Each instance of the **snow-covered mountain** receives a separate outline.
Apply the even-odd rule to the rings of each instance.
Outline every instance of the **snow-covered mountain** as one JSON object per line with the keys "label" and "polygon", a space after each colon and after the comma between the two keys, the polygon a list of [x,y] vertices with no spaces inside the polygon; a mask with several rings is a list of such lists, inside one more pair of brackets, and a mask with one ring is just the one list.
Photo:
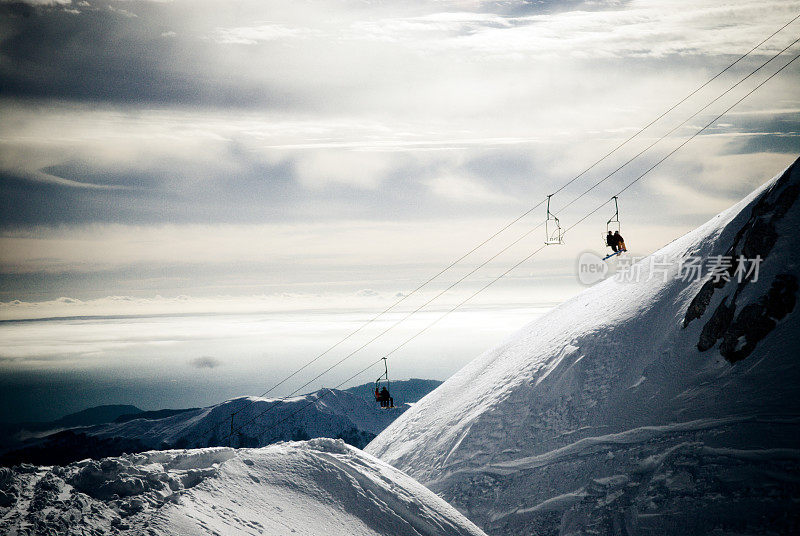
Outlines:
{"label": "snow-covered mountain", "polygon": [[86,460],[63,467],[20,466],[0,469],[0,533],[5,535],[40,534],[76,535],[97,534],[146,534],[153,536],[212,534],[231,536],[252,534],[327,536],[391,535],[396,536],[478,536],[484,533],[448,504],[408,476],[339,440],[316,439],[306,442],[283,443],[259,449],[208,448],[192,450],[155,451],[99,460]]}
{"label": "snow-covered mountain", "polygon": [[36,423],[0,423],[0,466],[18,463],[63,464],[89,457],[115,456],[120,454],[155,449],[218,446],[229,446],[230,414],[235,412],[234,423],[236,427],[251,420],[252,424],[237,432],[232,444],[236,446],[264,446],[278,441],[310,439],[317,437],[342,438],[350,444],[362,448],[407,408],[442,383],[437,380],[412,379],[396,380],[391,383],[396,408],[382,411],[374,401],[373,382],[349,388],[343,391],[328,389],[284,400],[278,399],[238,398],[213,407],[144,411],[134,406],[100,406],[65,416],[55,421]]}
{"label": "snow-covered mountain", "polygon": [[[241,397],[211,407],[192,409],[160,418],[161,412],[151,412],[110,423],[61,431],[55,434],[29,442],[22,447],[0,456],[2,465],[26,462],[42,465],[63,464],[89,457],[97,458],[153,449],[208,447],[212,446],[257,447],[288,440],[303,440],[321,437],[340,438],[360,449],[409,407],[403,406],[384,411],[376,404],[354,394],[340,390],[324,389],[310,394],[284,399]],[[235,432],[231,437],[231,413]]]}
{"label": "snow-covered mountain", "polygon": [[375,403],[341,390],[325,389],[310,394],[281,399],[242,397],[217,405],[157,420],[136,419],[122,423],[110,423],[90,432],[97,437],[133,437],[149,446],[155,447],[165,443],[182,448],[213,446],[228,441],[231,425],[230,415],[235,413],[233,422],[236,433],[231,446],[260,446],[288,439],[300,440],[321,437],[340,437],[357,446],[364,445],[407,408],[402,407],[389,411],[383,410]]}
{"label": "snow-covered mountain", "polygon": [[[443,497],[490,534],[790,534],[800,530],[800,472],[800,314],[795,308],[800,274],[800,163],[795,165],[722,214],[627,270],[625,277],[606,280],[565,303],[470,363],[385,429],[365,450],[411,475]],[[758,265],[758,275],[735,272],[737,256],[758,260],[742,264],[748,271]],[[699,278],[687,270],[699,265]]]}

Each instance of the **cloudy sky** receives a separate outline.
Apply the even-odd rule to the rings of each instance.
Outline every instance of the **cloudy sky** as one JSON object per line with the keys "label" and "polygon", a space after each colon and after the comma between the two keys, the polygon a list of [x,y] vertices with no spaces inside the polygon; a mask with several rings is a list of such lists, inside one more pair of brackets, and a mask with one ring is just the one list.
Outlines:
{"label": "cloudy sky", "polygon": [[[133,387],[163,380],[164,388],[140,404],[150,407],[214,402],[217,397],[261,391],[275,375],[318,353],[541,200],[800,13],[800,1],[687,0],[615,1],[351,0],[285,1],[0,0],[0,345],[1,421],[44,392],[72,408],[89,402],[58,394],[93,386],[91,402],[108,401],[108,392],[123,392],[110,378],[126,378],[125,403],[140,397]],[[625,237],[633,252],[648,254],[727,207],[790,164],[800,151],[800,60],[773,79],[625,193],[620,202]],[[570,233],[564,248],[549,248],[466,309],[397,356],[397,375],[443,378],[507,333],[578,291],[573,260],[585,249],[600,249],[608,206]],[[800,52],[797,44],[693,118],[696,112],[800,36],[797,20],[720,78],[552,199],[555,211],[566,225],[596,207]],[[432,304],[428,314],[447,309],[541,245],[543,232],[537,230]],[[399,308],[412,310],[537,225],[544,213],[539,209]],[[558,209],[686,119],[686,124],[564,211]],[[392,345],[381,343],[342,372],[343,378]]]}

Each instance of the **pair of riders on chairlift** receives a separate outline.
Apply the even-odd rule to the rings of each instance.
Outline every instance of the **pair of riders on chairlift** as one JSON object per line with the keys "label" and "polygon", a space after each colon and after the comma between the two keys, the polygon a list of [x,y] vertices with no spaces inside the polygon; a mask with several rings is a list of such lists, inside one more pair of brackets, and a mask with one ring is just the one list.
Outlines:
{"label": "pair of riders on chairlift", "polygon": [[606,242],[609,247],[611,247],[614,253],[627,251],[623,237],[620,234],[618,230],[613,232],[609,230],[606,238]]}
{"label": "pair of riders on chairlift", "polygon": [[375,390],[375,399],[379,402],[381,407],[390,408],[394,407],[393,400],[388,390],[385,386],[379,389],[376,385]]}

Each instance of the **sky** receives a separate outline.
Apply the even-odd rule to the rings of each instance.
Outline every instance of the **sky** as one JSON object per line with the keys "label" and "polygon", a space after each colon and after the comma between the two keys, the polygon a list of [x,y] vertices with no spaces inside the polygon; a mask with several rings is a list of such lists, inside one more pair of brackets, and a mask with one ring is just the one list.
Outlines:
{"label": "sky", "polygon": [[[147,409],[209,404],[242,394],[257,394],[352,331],[538,203],[800,13],[798,0],[623,1],[343,0],[296,1],[0,0],[0,386],[0,421],[47,417],[101,403],[136,403]],[[622,229],[631,253],[648,254],[725,209],[789,165],[800,151],[800,60],[776,76],[619,197]],[[582,289],[575,276],[575,260],[583,250],[603,251],[602,234],[613,209],[607,204],[567,235],[565,245],[546,249],[392,356],[394,375],[443,379],[507,335]],[[742,61],[552,198],[552,209],[567,226],[599,206],[800,52],[797,44],[713,103],[721,94],[800,36],[800,21],[795,21]],[[337,384],[438,317],[542,245],[544,206],[537,209],[320,361],[320,371],[466,276],[459,284],[310,388]],[[683,122],[673,133],[581,197],[582,193]],[[510,244],[507,250],[474,273],[470,272]]]}

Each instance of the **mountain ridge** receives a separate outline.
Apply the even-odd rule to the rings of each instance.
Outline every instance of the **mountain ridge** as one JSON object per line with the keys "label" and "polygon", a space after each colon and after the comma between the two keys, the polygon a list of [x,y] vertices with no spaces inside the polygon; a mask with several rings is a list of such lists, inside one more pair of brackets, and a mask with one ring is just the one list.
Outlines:
{"label": "mountain ridge", "polygon": [[[87,457],[98,458],[156,449],[195,448],[223,446],[259,447],[280,441],[303,440],[319,437],[338,438],[361,449],[409,406],[401,405],[391,410],[381,410],[373,400],[367,400],[349,391],[323,389],[312,393],[286,398],[239,397],[208,407],[177,410],[162,410],[120,415],[111,422],[65,429],[9,447],[0,456],[0,464],[8,466],[20,463],[33,463],[38,465],[67,464]],[[231,436],[231,414],[235,433]]]}

